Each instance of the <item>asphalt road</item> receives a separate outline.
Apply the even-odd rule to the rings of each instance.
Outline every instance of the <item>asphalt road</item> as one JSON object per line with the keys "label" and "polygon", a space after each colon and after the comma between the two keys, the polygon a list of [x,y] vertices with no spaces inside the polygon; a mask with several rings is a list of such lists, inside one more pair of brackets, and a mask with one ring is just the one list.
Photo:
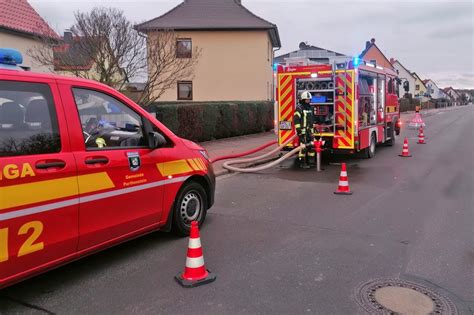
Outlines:
{"label": "asphalt road", "polygon": [[0,313],[42,313],[39,309],[60,314],[194,313],[199,314],[271,313],[364,314],[355,301],[356,290],[360,284],[375,278],[399,278],[411,280],[431,287],[452,300],[461,314],[471,314],[474,307],[473,195],[474,189],[473,128],[474,106],[468,106],[425,117],[426,126],[425,133],[427,145],[415,144],[415,131],[405,129],[402,134],[410,139],[412,158],[400,158],[402,140],[398,138],[395,147],[378,147],[375,159],[336,159],[331,162],[347,161],[352,196],[334,196],[341,166],[325,164],[323,172],[294,169],[288,164],[260,174],[232,175],[219,178],[215,204],[201,233],[207,267],[217,274],[217,282],[193,289],[182,289],[173,278],[184,266],[187,241],[162,233],[154,233],[76,262],[6,289],[0,292]]}

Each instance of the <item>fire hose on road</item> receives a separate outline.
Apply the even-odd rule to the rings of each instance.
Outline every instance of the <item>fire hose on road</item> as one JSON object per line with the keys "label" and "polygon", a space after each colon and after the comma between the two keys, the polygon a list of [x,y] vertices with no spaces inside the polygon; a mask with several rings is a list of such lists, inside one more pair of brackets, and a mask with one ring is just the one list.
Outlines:
{"label": "fire hose on road", "polygon": [[[287,140],[287,141],[274,149],[262,155],[250,158],[239,159],[225,162],[223,166],[225,169],[236,172],[248,173],[261,171],[275,166],[279,164],[290,157],[294,155],[306,147],[304,143],[285,154],[279,158],[266,164],[259,166],[247,168],[237,167],[232,165],[239,164],[254,163],[265,159],[274,154],[279,152],[297,136],[295,135]],[[212,161],[212,163],[221,160],[239,157],[248,155],[259,151],[272,145],[277,143],[274,141],[253,150],[241,153],[217,158]]]}

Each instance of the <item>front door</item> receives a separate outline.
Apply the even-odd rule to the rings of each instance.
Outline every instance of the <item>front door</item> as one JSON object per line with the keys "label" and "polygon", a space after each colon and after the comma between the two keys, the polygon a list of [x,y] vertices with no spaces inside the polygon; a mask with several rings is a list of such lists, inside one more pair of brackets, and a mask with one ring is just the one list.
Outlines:
{"label": "front door", "polygon": [[83,176],[79,183],[80,202],[79,219],[79,249],[85,249],[143,229],[159,222],[162,210],[163,188],[160,184],[161,177],[156,166],[160,156],[159,150],[149,150],[143,126],[143,117],[128,107],[126,103],[102,92],[86,88],[68,88],[70,100],[74,103],[74,110],[79,114],[70,125],[79,124],[78,128],[71,128],[71,132],[79,131],[71,137],[80,142],[79,150],[74,152],[78,167],[79,176]]}

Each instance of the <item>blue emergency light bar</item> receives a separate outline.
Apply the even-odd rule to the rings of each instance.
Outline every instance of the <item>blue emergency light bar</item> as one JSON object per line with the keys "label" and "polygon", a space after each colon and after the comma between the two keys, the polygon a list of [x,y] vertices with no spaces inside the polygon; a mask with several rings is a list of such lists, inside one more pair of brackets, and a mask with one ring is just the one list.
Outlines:
{"label": "blue emergency light bar", "polygon": [[359,65],[361,61],[359,57],[355,57],[353,60],[353,66],[355,67],[359,66]]}
{"label": "blue emergency light bar", "polygon": [[0,48],[0,64],[11,65],[15,66],[23,63],[23,59],[22,55],[19,51],[15,49],[5,48]]}

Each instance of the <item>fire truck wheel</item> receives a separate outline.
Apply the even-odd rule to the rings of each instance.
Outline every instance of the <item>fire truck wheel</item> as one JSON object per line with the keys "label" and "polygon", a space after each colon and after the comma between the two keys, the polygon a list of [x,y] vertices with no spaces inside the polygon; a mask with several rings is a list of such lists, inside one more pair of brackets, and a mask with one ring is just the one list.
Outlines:
{"label": "fire truck wheel", "polygon": [[376,144],[376,137],[375,133],[372,133],[369,147],[365,150],[367,150],[367,158],[373,158],[375,156]]}
{"label": "fire truck wheel", "polygon": [[193,182],[188,182],[182,187],[174,204],[173,223],[172,231],[177,235],[181,236],[185,236],[189,235],[190,227],[192,221],[198,221],[199,226],[205,221],[206,213],[208,207],[207,202],[207,195],[203,187],[199,183]]}
{"label": "fire truck wheel", "polygon": [[394,125],[389,125],[389,132],[388,136],[390,137],[390,140],[388,140],[384,143],[388,146],[392,146],[394,145],[396,140],[395,138],[395,134]]}

